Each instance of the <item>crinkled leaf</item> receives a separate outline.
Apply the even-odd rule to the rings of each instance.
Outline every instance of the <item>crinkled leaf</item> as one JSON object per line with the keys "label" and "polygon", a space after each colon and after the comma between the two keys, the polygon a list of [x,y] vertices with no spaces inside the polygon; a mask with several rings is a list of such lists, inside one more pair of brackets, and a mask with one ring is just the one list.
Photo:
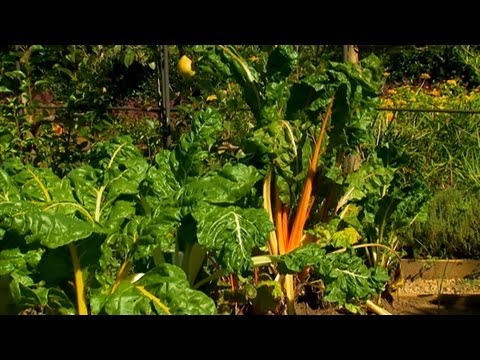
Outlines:
{"label": "crinkled leaf", "polygon": [[298,55],[292,46],[279,46],[274,49],[270,54],[268,58],[267,66],[266,71],[267,79],[270,81],[278,82],[283,80],[289,76],[295,68],[297,64]]}
{"label": "crinkled leaf", "polygon": [[140,259],[148,256],[152,256],[154,250],[159,247],[163,252],[172,252],[175,248],[176,234],[181,220],[180,213],[180,209],[176,207],[164,207],[156,211],[150,221],[142,225],[140,229],[138,241],[136,250],[134,254],[134,259]]}
{"label": "crinkled leaf", "polygon": [[50,288],[48,294],[48,304],[49,308],[54,309],[53,314],[68,315],[76,315],[77,313],[75,305],[73,301],[66,295],[64,291],[57,288]]}
{"label": "crinkled leaf", "polygon": [[282,288],[280,282],[271,280],[261,281],[257,284],[256,291],[256,297],[252,300],[252,304],[254,308],[255,313],[260,314],[266,314],[269,312],[275,312],[278,308],[283,298],[283,293]]}
{"label": "crinkled leaf", "polygon": [[13,272],[26,275],[30,273],[30,269],[35,268],[41,260],[44,249],[39,249],[29,250],[24,253],[23,254],[19,248],[15,248],[11,249],[7,249],[0,251],[0,276],[10,275]]}
{"label": "crinkled leaf", "polygon": [[21,195],[19,190],[15,184],[12,178],[8,175],[6,171],[0,168],[0,202],[13,202],[21,200]]}
{"label": "crinkled leaf", "polygon": [[172,166],[171,162],[172,152],[168,150],[162,150],[155,156],[156,164],[148,170],[145,180],[141,185],[140,189],[141,193],[145,198],[147,203],[144,207],[149,211],[160,206],[167,200],[174,198],[180,189],[180,185],[175,177],[175,170]]}
{"label": "crinkled leaf", "polygon": [[131,201],[117,200],[112,206],[108,213],[108,217],[105,223],[107,228],[111,231],[116,231],[121,228],[122,224],[132,219],[136,212],[135,203]]}
{"label": "crinkled leaf", "polygon": [[101,176],[102,172],[98,169],[94,169],[91,165],[84,165],[73,170],[67,175],[72,183],[75,195],[78,202],[92,214],[94,214],[96,208],[98,191],[102,185]]}
{"label": "crinkled leaf", "polygon": [[192,177],[203,175],[207,169],[207,161],[211,156],[211,150],[214,144],[218,141],[223,130],[222,119],[217,109],[209,108],[203,111],[197,112],[194,116],[192,126],[190,131],[181,137],[179,143],[175,149],[172,158],[170,159],[171,167],[175,172],[175,176],[178,182],[183,185]]}
{"label": "crinkled leaf", "polygon": [[356,171],[348,175],[345,181],[348,186],[346,193],[350,192],[349,199],[352,200],[358,200],[372,194],[381,194],[385,187],[388,187],[393,178],[395,169],[384,167],[380,160],[373,157],[366,162],[363,162],[360,168]]}
{"label": "crinkled leaf", "polygon": [[[144,180],[148,169],[148,165],[138,149],[132,144],[130,137],[118,137],[107,143],[102,143],[96,144],[92,152],[90,164],[82,166],[70,172],[68,176],[73,185],[75,194],[80,203],[92,214],[101,214],[99,221],[108,223],[110,209],[115,209],[112,205],[117,198],[122,195],[133,195],[138,193],[139,184]],[[114,228],[115,224],[108,226]]]}
{"label": "crinkled leaf", "polygon": [[252,208],[244,209],[234,206],[223,207],[211,205],[206,203],[200,203],[194,209],[192,214],[197,223],[197,232],[198,242],[207,250],[211,250],[217,253],[219,263],[223,265],[227,272],[241,273],[252,267],[251,253],[254,248],[264,246],[268,235],[270,231],[274,230],[273,224],[270,222],[268,214],[262,209],[256,209]]}
{"label": "crinkled leaf", "polygon": [[[202,292],[190,289],[186,275],[180,268],[170,264],[163,264],[158,267],[145,274],[142,278],[133,284],[128,281],[122,281],[116,291],[106,301],[104,309],[107,314],[116,315],[151,315],[160,314],[197,315],[211,315],[216,313],[215,302]],[[144,293],[141,289],[145,290],[157,299],[153,300]]]}
{"label": "crinkled leaf", "polygon": [[12,93],[13,91],[4,86],[0,86],[0,93]]}
{"label": "crinkled leaf", "polygon": [[281,272],[296,273],[300,272],[307,266],[318,264],[326,255],[326,251],[316,244],[308,244],[297,249],[281,257],[282,261],[279,265],[279,269]]}
{"label": "crinkled leaf", "polygon": [[362,259],[352,254],[342,253],[344,254],[332,254],[327,257],[330,267],[327,272],[322,272],[325,268],[319,267],[320,272],[319,275],[324,282],[326,289],[326,293],[325,300],[331,302],[341,305],[357,300],[366,300],[382,291],[389,278],[386,270],[382,268],[368,268],[364,263]]}
{"label": "crinkled leaf", "polygon": [[353,227],[350,226],[346,228],[338,231],[333,234],[332,239],[332,245],[335,247],[348,247],[358,242],[361,236],[360,235]]}
{"label": "crinkled leaf", "polygon": [[287,107],[287,103],[290,96],[290,88],[288,82],[281,82],[277,83],[273,82],[268,84],[265,89],[265,100],[261,109],[261,121],[257,124],[261,126],[266,125],[272,122],[285,119],[285,112]]}
{"label": "crinkled leaf", "polygon": [[341,211],[340,216],[341,220],[350,225],[354,228],[357,229],[362,229],[363,226],[359,220],[358,217],[360,213],[361,209],[361,207],[354,204],[349,204]]}
{"label": "crinkled leaf", "polygon": [[63,291],[57,288],[46,288],[39,284],[34,284],[32,279],[24,276],[20,276],[13,274],[10,283],[10,289],[14,300],[21,309],[40,307],[45,314],[54,314],[71,315],[76,314],[75,306],[74,304]]}
{"label": "crinkled leaf", "polygon": [[[74,199],[69,181],[65,179],[59,179],[50,169],[35,168],[27,165],[25,169],[15,176],[15,181],[22,186],[22,192],[25,200],[44,202],[57,201],[74,201]],[[45,192],[47,192],[50,199],[45,199]]]}
{"label": "crinkled leaf", "polygon": [[135,261],[146,258],[152,258],[155,251],[160,250],[164,252],[173,252],[175,248],[176,233],[177,229],[180,224],[180,210],[177,208],[162,208],[157,210],[153,217],[136,216],[126,224],[121,232],[112,233],[101,246],[101,252],[98,261],[99,266],[96,272],[95,276],[105,289],[110,288],[113,284],[117,276],[121,266],[126,260]]}
{"label": "crinkled leaf", "polygon": [[360,300],[365,300],[382,291],[389,278],[386,270],[382,268],[368,268],[364,263],[362,259],[353,253],[326,254],[325,250],[316,244],[309,244],[280,257],[279,271],[284,272],[298,272],[307,266],[311,266],[314,271],[313,276],[322,280],[326,289],[326,293],[325,300],[336,303],[340,305]]}
{"label": "crinkled leaf", "polygon": [[221,171],[209,173],[208,175],[192,181],[185,186],[183,195],[186,204],[193,204],[199,201],[203,201],[215,204],[231,204],[235,203],[248,194],[256,183],[261,177],[259,173],[255,167],[242,164],[233,165],[228,162]]}
{"label": "crinkled leaf", "polygon": [[51,214],[43,212],[39,209],[27,203],[8,203],[0,204],[0,227],[4,229],[12,230],[24,236],[27,243],[38,241],[43,245],[51,248],[55,248],[90,236],[93,230],[93,226],[87,222],[72,218],[62,214]]}

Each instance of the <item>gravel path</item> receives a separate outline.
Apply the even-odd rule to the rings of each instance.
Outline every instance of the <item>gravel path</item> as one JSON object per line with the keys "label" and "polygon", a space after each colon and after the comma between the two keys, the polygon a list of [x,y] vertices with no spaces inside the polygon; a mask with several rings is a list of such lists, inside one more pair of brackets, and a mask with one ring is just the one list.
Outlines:
{"label": "gravel path", "polygon": [[403,287],[398,290],[398,296],[424,295],[427,294],[431,295],[444,294],[460,294],[464,295],[471,294],[480,294],[480,280],[450,279],[443,279],[445,280],[437,279],[430,280],[418,279],[414,281],[406,281]]}

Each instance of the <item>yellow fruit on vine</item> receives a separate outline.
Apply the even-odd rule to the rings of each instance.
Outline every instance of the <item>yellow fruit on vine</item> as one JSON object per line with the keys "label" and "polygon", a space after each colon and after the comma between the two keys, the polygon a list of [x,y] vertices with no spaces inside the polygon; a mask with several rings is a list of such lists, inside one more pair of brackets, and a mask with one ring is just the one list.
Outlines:
{"label": "yellow fruit on vine", "polygon": [[185,55],[183,55],[180,59],[177,66],[180,74],[181,75],[185,77],[192,77],[195,75],[195,71],[192,70],[192,60],[190,59]]}

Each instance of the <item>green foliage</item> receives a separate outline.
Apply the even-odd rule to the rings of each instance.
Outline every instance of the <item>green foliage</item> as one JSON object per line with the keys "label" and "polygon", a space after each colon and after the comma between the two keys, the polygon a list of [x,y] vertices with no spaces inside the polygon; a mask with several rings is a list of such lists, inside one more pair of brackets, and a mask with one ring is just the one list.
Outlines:
{"label": "green foliage", "polygon": [[428,208],[427,218],[424,223],[415,224],[409,229],[402,234],[404,248],[413,250],[411,255],[422,257],[461,258],[480,258],[480,244],[478,238],[478,234],[480,231],[480,222],[478,218],[478,210],[480,203],[479,193],[475,191],[466,193],[455,189],[447,189],[437,193],[433,198]]}
{"label": "green foliage", "polygon": [[254,308],[255,313],[260,314],[266,314],[270,312],[276,312],[280,304],[283,297],[283,292],[280,284],[278,281],[267,280],[258,282],[256,288],[256,296],[252,300],[252,304]]}
{"label": "green foliage", "polygon": [[325,300],[343,306],[368,299],[384,290],[384,287],[389,278],[386,269],[379,267],[367,267],[362,259],[352,252],[338,254],[334,253],[326,254],[326,251],[316,244],[312,244],[299,248],[288,254],[281,257],[281,271],[286,272],[298,272],[307,266],[311,266],[313,270],[313,278],[322,280],[326,293]]}
{"label": "green foliage", "polygon": [[[395,144],[405,157],[409,159],[409,166],[411,170],[421,173],[431,190],[444,189],[449,186],[467,189],[478,186],[477,171],[479,167],[480,151],[480,139],[478,135],[478,116],[474,114],[410,113],[398,113],[393,121],[389,123],[385,136],[386,140]],[[433,108],[466,109],[474,109],[480,102],[478,91],[468,91],[453,78],[434,88],[422,88],[416,89],[409,86],[404,86],[391,91],[382,102],[387,106],[402,106],[409,102],[415,102],[417,107]]]}
{"label": "green foliage", "polygon": [[438,82],[452,78],[461,78],[472,87],[480,85],[480,76],[478,64],[478,58],[479,50],[478,46],[466,45],[444,46],[446,45],[429,45],[424,47],[416,46],[392,46],[381,49],[373,49],[377,53],[382,52],[381,56],[383,60],[385,68],[390,74],[389,81],[396,82],[400,82],[405,80],[421,82],[421,75],[425,73],[429,74],[432,82]]}

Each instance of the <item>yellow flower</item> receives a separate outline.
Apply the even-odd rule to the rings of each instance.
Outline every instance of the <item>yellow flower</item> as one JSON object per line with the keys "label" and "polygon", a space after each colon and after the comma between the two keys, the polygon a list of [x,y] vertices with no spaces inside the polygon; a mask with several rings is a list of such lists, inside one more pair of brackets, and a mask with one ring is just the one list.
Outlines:
{"label": "yellow flower", "polygon": [[397,92],[398,91],[392,88],[391,88],[389,89],[388,89],[387,93],[390,94],[396,94]]}
{"label": "yellow flower", "polygon": [[383,75],[385,77],[387,77],[391,75],[389,72],[384,72]]}
{"label": "yellow flower", "polygon": [[393,119],[393,114],[394,116],[393,112],[388,112],[387,115],[387,122],[391,122]]}
{"label": "yellow flower", "polygon": [[392,99],[385,99],[384,102],[384,106],[389,107],[395,106],[394,105],[394,103]]}
{"label": "yellow flower", "polygon": [[426,79],[424,80],[429,79],[431,78],[429,74],[427,73],[422,73],[420,77],[422,79]]}
{"label": "yellow flower", "polygon": [[453,79],[450,79],[446,81],[448,85],[453,85],[453,86],[457,85],[457,81]]}
{"label": "yellow flower", "polygon": [[249,60],[253,62],[255,62],[259,61],[259,57],[258,57],[254,55],[253,55],[249,57]]}
{"label": "yellow flower", "polygon": [[217,96],[215,95],[209,95],[206,100],[207,102],[212,101],[213,101],[217,100]]}
{"label": "yellow flower", "polygon": [[439,90],[435,88],[435,89],[432,90],[430,94],[435,97],[439,97],[441,94]]}

